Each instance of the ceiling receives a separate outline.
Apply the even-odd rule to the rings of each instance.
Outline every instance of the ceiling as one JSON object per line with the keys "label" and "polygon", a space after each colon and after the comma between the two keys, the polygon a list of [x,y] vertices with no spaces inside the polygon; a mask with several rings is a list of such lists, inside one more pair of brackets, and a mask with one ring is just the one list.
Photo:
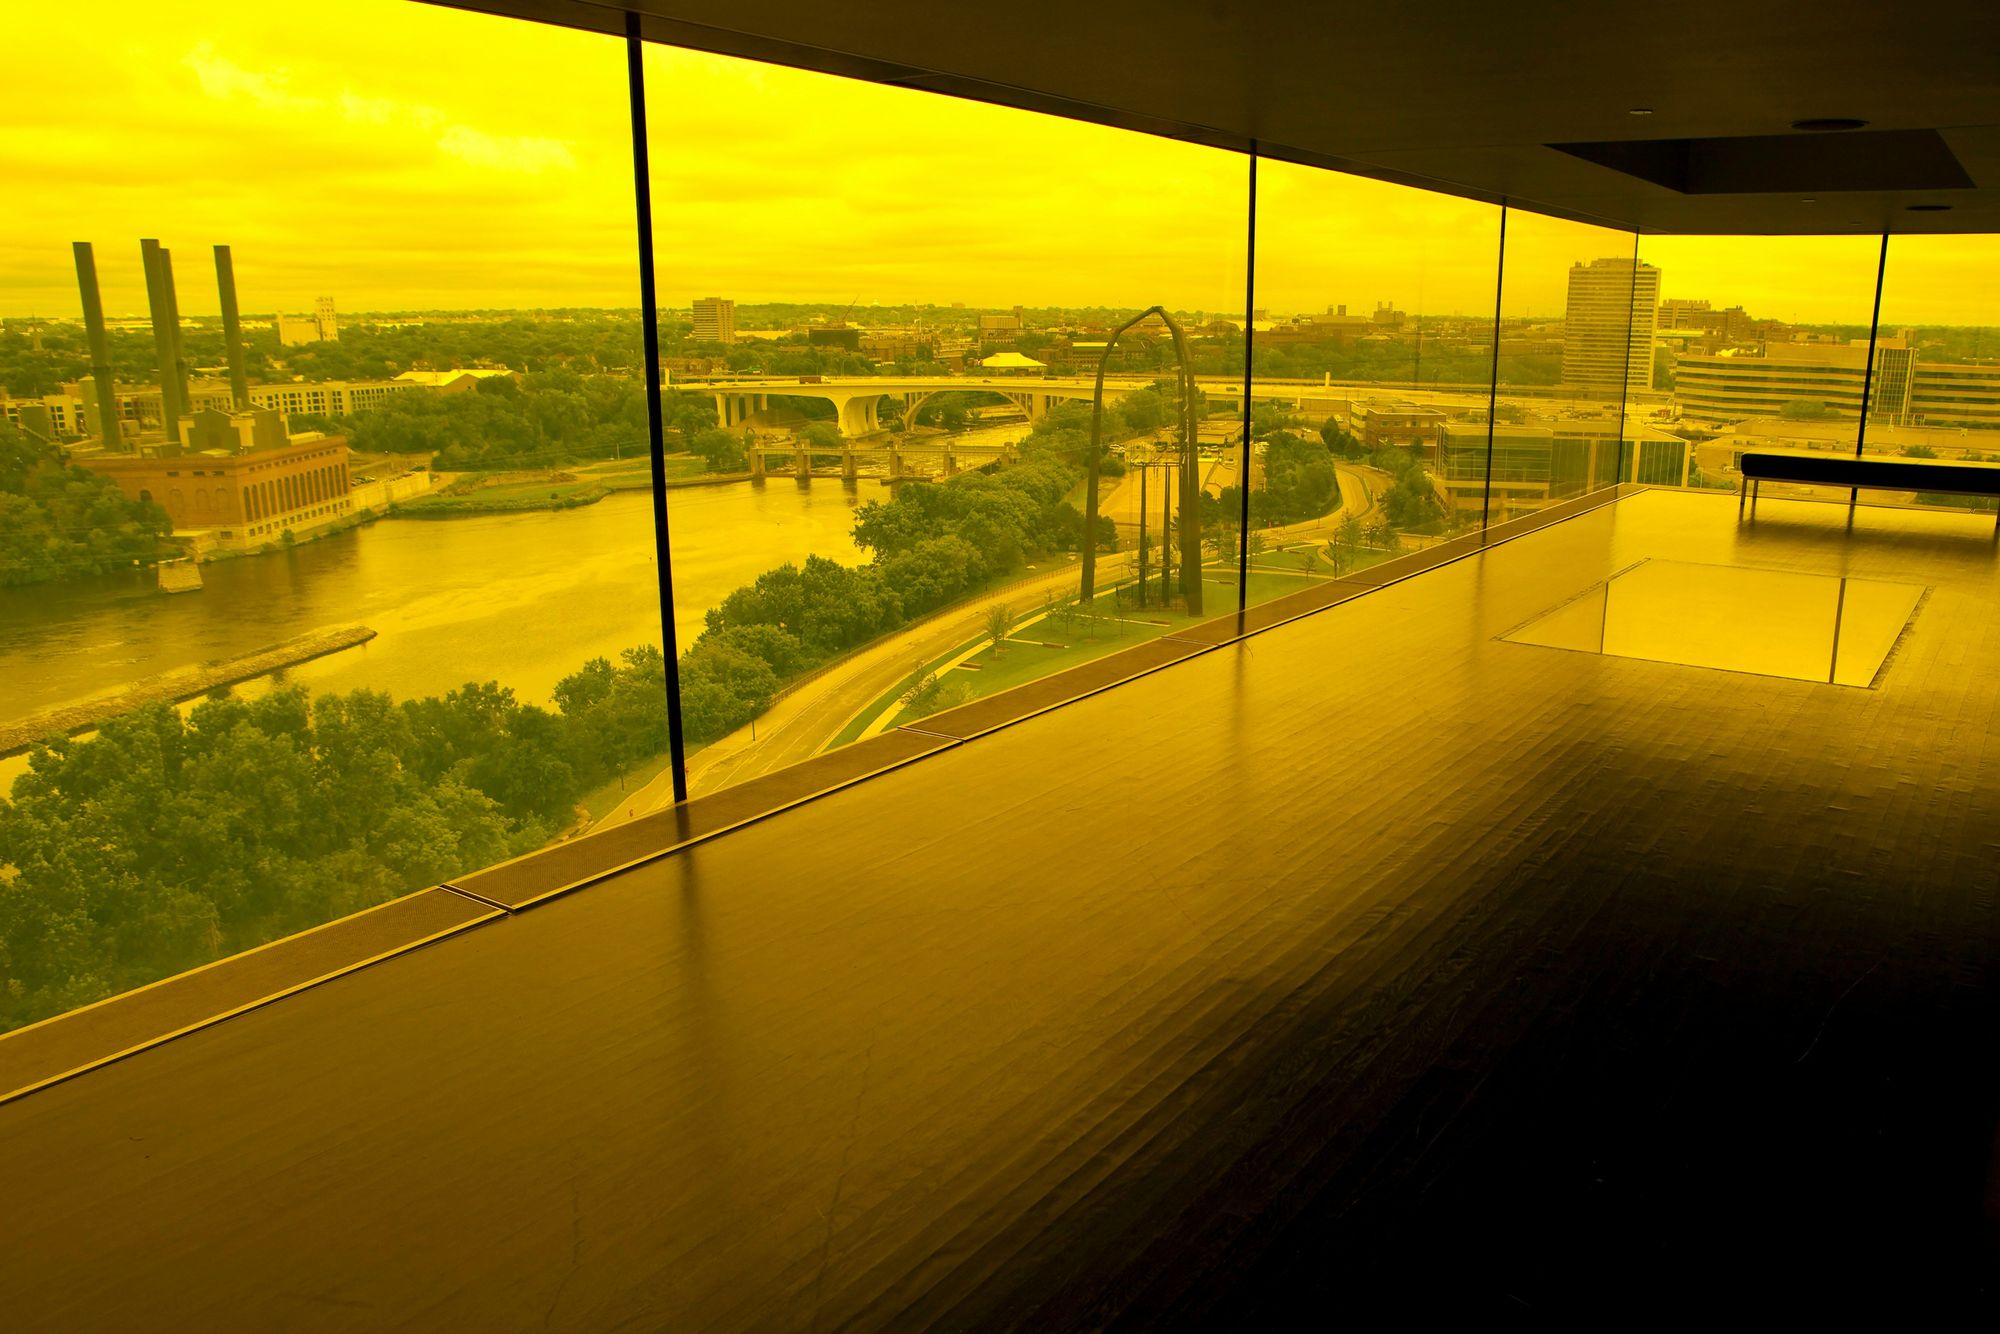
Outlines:
{"label": "ceiling", "polygon": [[[1650,233],[2000,232],[2000,4],[1944,0],[1926,7],[1743,0],[1724,6],[1653,6],[1625,0],[1532,3],[1382,0],[1348,7],[1300,0],[1103,0],[1036,11],[911,0],[759,0],[634,0],[648,39],[1042,110],[1213,145],[1333,167]],[[457,7],[622,33],[623,9],[582,0],[450,0]],[[1795,120],[1839,117],[1868,122],[1849,149],[1830,149],[1841,134],[1795,132]],[[1874,131],[1930,131],[1921,171],[1894,136],[1866,142]]]}

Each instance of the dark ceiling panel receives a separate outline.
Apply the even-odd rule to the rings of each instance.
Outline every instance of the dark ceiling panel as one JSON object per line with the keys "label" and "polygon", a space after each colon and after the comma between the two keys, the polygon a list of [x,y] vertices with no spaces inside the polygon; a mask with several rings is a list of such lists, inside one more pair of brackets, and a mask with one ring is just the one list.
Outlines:
{"label": "dark ceiling panel", "polygon": [[1547,147],[1685,194],[1737,194],[1791,191],[1819,194],[1844,191],[1927,191],[1968,189],[1975,183],[1935,130],[1891,130],[1695,139],[1637,140],[1552,144]]}
{"label": "dark ceiling panel", "polygon": [[[888,0],[837,6],[818,0],[636,0],[648,39],[1061,114],[1233,149],[1257,141],[1266,153],[1646,231],[1796,233],[1890,224],[1900,231],[1987,231],[2000,213],[2000,153],[1966,151],[1966,139],[1990,145],[2000,123],[2000,4],[1942,0],[1915,13],[1878,3],[1739,1],[1721,9],[1679,10],[1625,3],[1537,5],[1398,0],[1334,8],[1313,0],[1165,0],[1068,6],[1054,12]],[[1675,190],[1548,145],[1670,139],[1794,138],[1794,120],[1855,117],[1875,131],[1942,131],[1971,183],[1954,189],[1951,212],[1909,213],[1908,203],[1935,203],[1934,190],[1875,179],[1858,190],[1814,186],[1823,209],[1804,209],[1780,157],[1761,181],[1756,160],[1716,167],[1729,192]],[[586,0],[452,0],[459,7],[618,32],[623,11]]]}

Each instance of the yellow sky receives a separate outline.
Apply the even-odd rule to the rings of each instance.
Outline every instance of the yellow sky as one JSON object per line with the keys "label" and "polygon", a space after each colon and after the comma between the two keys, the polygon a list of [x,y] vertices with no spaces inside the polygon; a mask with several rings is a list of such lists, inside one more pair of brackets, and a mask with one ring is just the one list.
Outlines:
{"label": "yellow sky", "polygon": [[[120,1],[91,5],[87,31],[61,6],[18,7],[8,19],[14,49],[62,57],[10,61],[0,149],[11,206],[0,213],[0,314],[73,316],[78,310],[68,242],[95,240],[109,312],[143,312],[137,238],[154,235],[173,249],[183,312],[215,311],[210,244],[232,243],[245,314],[303,310],[326,294],[344,311],[637,305],[623,42],[397,0],[220,1],[187,7]],[[1236,155],[1032,114],[658,47],[647,55],[660,301],[670,307],[710,293],[750,301],[1168,306],[1226,312],[1242,308],[1246,162]],[[1280,163],[1263,164],[1257,304],[1280,313],[1389,302],[1414,314],[1491,313],[1497,208]],[[1664,292],[1806,321],[1865,321],[1873,294],[1874,238],[1645,238],[1640,256],[1663,267]],[[1895,243],[1884,317],[1907,321],[2000,322],[1993,238],[1913,238]],[[1630,235],[1517,213],[1509,221],[1506,312],[1559,315],[1570,263],[1632,252]]]}

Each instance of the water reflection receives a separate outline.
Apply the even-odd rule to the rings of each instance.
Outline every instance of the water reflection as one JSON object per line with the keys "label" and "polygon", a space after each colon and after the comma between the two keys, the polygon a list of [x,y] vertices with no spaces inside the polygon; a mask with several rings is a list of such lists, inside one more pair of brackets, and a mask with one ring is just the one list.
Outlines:
{"label": "water reflection", "polygon": [[[166,597],[138,576],[0,592],[0,675],[7,683],[4,712],[8,718],[122,689],[138,679],[194,664],[246,655],[319,628],[361,622],[380,632],[370,644],[294,668],[290,675],[318,690],[383,689],[401,697],[441,693],[469,680],[497,679],[529,700],[544,701],[554,684],[589,658],[660,639],[649,498],[642,492],[615,495],[582,509],[432,520],[388,520],[286,551],[205,565],[202,591]],[[884,488],[849,489],[823,481],[805,489],[789,483],[678,489],[670,496],[679,634],[683,646],[699,633],[706,610],[768,568],[815,552],[849,564],[861,559],[851,540],[854,506]]]}
{"label": "water reflection", "polygon": [[1509,642],[1860,687],[1871,686],[1925,592],[1923,586],[1879,580],[1652,559],[1639,561],[1503,637]]}

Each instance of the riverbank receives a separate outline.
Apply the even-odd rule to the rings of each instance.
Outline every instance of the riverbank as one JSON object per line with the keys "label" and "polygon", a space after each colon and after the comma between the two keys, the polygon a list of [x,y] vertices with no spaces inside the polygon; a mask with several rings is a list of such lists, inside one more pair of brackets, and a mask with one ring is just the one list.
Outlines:
{"label": "riverbank", "polygon": [[[433,492],[391,506],[389,517],[426,519],[575,509],[595,504],[612,494],[653,489],[650,461],[642,459],[609,464],[582,465],[559,470],[452,475]],[[668,458],[667,489],[726,485],[752,480],[751,472],[708,473],[700,460],[681,456]]]}
{"label": "riverbank", "polygon": [[94,730],[111,720],[155,703],[181,703],[219,688],[247,681],[364,643],[376,637],[376,630],[355,624],[301,636],[256,653],[157,675],[132,685],[112,695],[82,703],[44,710],[19,720],[0,725],[0,758],[21,754],[52,734],[73,735]]}

